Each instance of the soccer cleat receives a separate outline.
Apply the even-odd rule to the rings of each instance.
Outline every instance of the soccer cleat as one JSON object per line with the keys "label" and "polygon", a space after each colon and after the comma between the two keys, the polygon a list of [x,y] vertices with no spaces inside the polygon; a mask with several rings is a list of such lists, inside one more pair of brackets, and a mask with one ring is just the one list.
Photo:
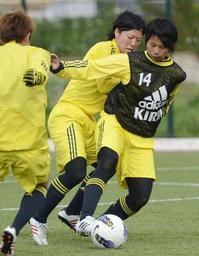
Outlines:
{"label": "soccer cleat", "polygon": [[90,236],[91,234],[91,232],[94,227],[95,221],[96,221],[93,217],[89,216],[87,216],[87,217],[80,221],[79,220],[76,226],[76,231],[79,235],[84,236]]}
{"label": "soccer cleat", "polygon": [[48,245],[48,242],[46,236],[47,225],[45,223],[41,223],[36,220],[33,218],[31,218],[29,222],[31,227],[33,239],[38,245]]}
{"label": "soccer cleat", "polygon": [[15,246],[16,238],[17,240],[16,232],[15,228],[10,226],[9,226],[3,231],[2,240],[2,244],[0,246],[0,255],[4,255],[8,256],[10,255],[14,255]]}
{"label": "soccer cleat", "polygon": [[58,214],[58,218],[68,226],[74,231],[76,231],[75,227],[77,223],[79,220],[80,216],[78,215],[68,215],[65,210],[66,209],[61,209],[63,210],[60,210]]}

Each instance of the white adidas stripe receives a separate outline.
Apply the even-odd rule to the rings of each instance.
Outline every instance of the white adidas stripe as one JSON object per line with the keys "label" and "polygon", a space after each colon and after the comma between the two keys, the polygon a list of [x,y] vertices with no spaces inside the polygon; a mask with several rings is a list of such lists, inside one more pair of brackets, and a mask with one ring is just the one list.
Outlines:
{"label": "white adidas stripe", "polygon": [[164,85],[159,88],[159,89],[152,93],[152,97],[151,95],[144,98],[144,100],[151,101],[160,102],[158,101],[163,101],[167,100],[167,95],[168,97],[167,91],[165,85]]}

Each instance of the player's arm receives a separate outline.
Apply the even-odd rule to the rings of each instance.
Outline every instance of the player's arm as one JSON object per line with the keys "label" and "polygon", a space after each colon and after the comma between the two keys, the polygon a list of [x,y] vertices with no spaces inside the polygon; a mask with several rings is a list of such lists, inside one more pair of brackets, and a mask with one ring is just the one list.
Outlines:
{"label": "player's arm", "polygon": [[96,80],[105,78],[113,76],[125,84],[129,82],[130,78],[130,72],[129,59],[127,54],[119,54],[115,55],[112,55],[105,58],[93,61],[91,60],[81,60],[71,61],[65,62],[67,61],[61,61],[60,60],[59,65],[55,70],[55,66],[53,67],[51,61],[51,70],[52,72],[57,74],[59,77],[67,79],[70,78],[81,80]]}
{"label": "player's arm", "polygon": [[[93,60],[93,61],[101,58],[105,58],[107,55],[107,53],[104,57],[102,54],[102,43],[97,43],[91,47],[86,54],[83,59],[84,60]],[[58,55],[54,53],[52,53],[51,56],[51,64],[50,68],[51,72],[59,76],[59,72],[63,69],[64,69],[64,66],[62,64],[61,60],[60,60]],[[67,78],[68,80],[68,77]]]}
{"label": "player's arm", "polygon": [[37,85],[44,85],[47,83],[49,75],[50,59],[50,53],[40,48],[33,48],[31,52],[30,50],[30,56],[29,56],[27,69],[23,77],[23,80],[26,86],[31,87]]}
{"label": "player's arm", "polygon": [[174,99],[174,98],[178,92],[180,87],[179,88],[179,83],[178,86],[177,84],[175,88],[170,95],[169,101],[165,108],[165,116],[169,110],[170,107]]}
{"label": "player's arm", "polygon": [[103,94],[108,94],[116,85],[120,83],[120,78],[116,77],[108,77],[104,79],[98,79],[96,82],[98,91]]}

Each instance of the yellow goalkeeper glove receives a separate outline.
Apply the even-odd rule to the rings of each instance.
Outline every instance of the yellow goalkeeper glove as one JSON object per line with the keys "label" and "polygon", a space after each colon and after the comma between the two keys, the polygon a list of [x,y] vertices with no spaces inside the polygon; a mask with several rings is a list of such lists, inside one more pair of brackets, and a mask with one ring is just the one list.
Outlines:
{"label": "yellow goalkeeper glove", "polygon": [[46,76],[42,73],[38,71],[37,71],[34,69],[30,69],[28,70],[27,70],[23,77],[23,80],[26,86],[30,87],[42,84],[46,79]]}

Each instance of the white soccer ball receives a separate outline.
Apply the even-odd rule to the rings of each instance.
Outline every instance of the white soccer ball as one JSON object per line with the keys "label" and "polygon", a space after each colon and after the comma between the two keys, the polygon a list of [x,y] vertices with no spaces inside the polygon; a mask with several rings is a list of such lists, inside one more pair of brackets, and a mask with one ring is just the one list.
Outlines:
{"label": "white soccer ball", "polygon": [[94,228],[92,229],[91,236],[93,243],[99,248],[120,248],[127,240],[128,236],[128,232],[127,228],[122,219],[115,215],[109,214],[105,214],[97,219]]}

